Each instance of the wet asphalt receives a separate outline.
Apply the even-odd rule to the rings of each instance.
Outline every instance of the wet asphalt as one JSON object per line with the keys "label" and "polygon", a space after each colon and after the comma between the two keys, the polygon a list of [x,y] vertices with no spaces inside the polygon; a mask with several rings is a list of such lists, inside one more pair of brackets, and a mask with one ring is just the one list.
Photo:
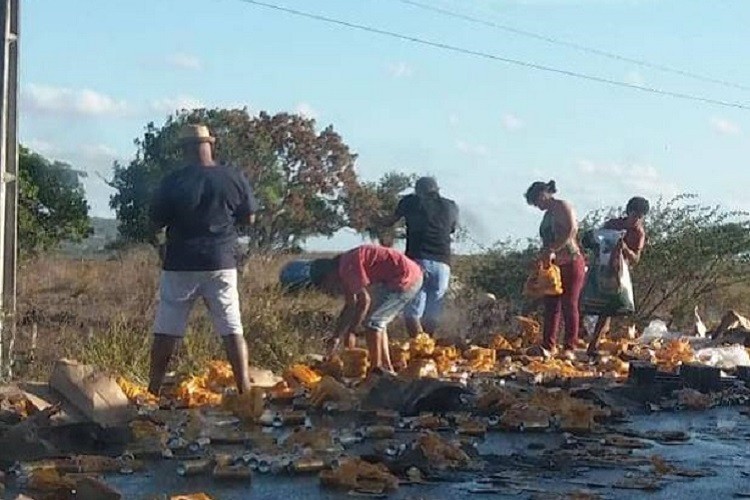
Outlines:
{"label": "wet asphalt", "polygon": [[[416,486],[404,486],[387,498],[402,499],[442,499],[451,500],[487,497],[496,498],[565,498],[566,494],[583,491],[595,493],[604,498],[621,499],[646,497],[656,499],[712,498],[730,498],[745,494],[750,495],[750,418],[735,408],[721,408],[705,411],[661,412],[631,416],[630,421],[616,426],[618,431],[638,430],[683,431],[691,437],[685,444],[663,444],[647,441],[651,448],[633,451],[634,456],[648,458],[652,455],[660,455],[670,463],[684,469],[701,470],[709,476],[696,478],[665,476],[660,479],[660,489],[653,491],[631,490],[612,487],[619,481],[643,475],[653,477],[651,465],[604,468],[581,466],[566,467],[564,461],[551,468],[544,457],[555,457],[564,440],[561,433],[490,433],[478,445],[478,452],[487,462],[484,471],[455,477],[450,481],[442,481]],[[321,499],[352,498],[351,494],[321,489],[316,476],[279,476],[255,474],[250,484],[219,484],[206,477],[184,478],[176,474],[177,462],[164,460],[149,465],[149,472],[125,476],[118,475],[107,478],[107,482],[120,490],[127,499],[152,498],[160,493],[170,495],[203,492],[217,499]]]}

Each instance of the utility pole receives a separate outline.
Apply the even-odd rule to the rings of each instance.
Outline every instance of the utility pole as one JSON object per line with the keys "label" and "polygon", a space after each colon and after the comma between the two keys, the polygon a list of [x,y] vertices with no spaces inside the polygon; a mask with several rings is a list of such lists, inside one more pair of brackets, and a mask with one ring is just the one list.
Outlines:
{"label": "utility pole", "polygon": [[0,336],[0,377],[7,378],[12,376],[13,353],[16,334],[16,282],[17,236],[18,166],[18,111],[17,107],[18,95],[18,58],[19,0],[0,0],[0,27],[3,41],[0,62]]}

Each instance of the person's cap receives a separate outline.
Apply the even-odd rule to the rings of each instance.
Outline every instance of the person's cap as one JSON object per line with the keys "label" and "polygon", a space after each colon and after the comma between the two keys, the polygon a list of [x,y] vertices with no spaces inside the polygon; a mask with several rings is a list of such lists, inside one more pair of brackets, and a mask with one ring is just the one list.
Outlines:
{"label": "person's cap", "polygon": [[295,291],[315,286],[319,286],[328,274],[336,270],[338,265],[338,259],[332,258],[322,258],[311,260],[297,260],[287,263],[282,269],[280,273],[279,280],[282,287],[289,291]]}
{"label": "person's cap", "polygon": [[415,186],[415,191],[418,193],[435,193],[439,192],[439,187],[435,178],[433,177],[421,177],[416,181]]}
{"label": "person's cap", "polygon": [[279,281],[282,287],[289,291],[294,291],[306,288],[312,285],[311,272],[312,260],[295,260],[284,265],[280,272]]}
{"label": "person's cap", "polygon": [[190,124],[182,127],[180,131],[179,138],[181,142],[198,142],[196,143],[208,142],[213,143],[216,139],[211,135],[207,126],[200,124]]}

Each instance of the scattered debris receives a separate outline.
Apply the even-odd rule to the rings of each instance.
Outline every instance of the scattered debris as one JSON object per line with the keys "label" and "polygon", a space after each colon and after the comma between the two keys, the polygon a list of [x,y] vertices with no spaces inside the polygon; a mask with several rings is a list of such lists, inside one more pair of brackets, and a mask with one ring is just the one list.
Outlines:
{"label": "scattered debris", "polygon": [[63,359],[57,361],[54,366],[50,378],[49,385],[91,421],[103,427],[114,427],[127,425],[132,415],[131,409],[128,398],[117,383],[116,379],[99,371],[92,366],[82,364],[71,360]]}
{"label": "scattered debris", "polygon": [[339,489],[349,490],[361,493],[373,493],[380,494],[397,490],[399,483],[398,479],[382,464],[372,464],[359,459],[355,458],[346,460],[337,467],[329,471],[327,470],[320,473],[320,482],[322,486]]}
{"label": "scattered debris", "polygon": [[708,394],[704,394],[694,389],[687,388],[675,392],[679,405],[690,410],[705,410],[711,407],[713,403],[713,398]]}

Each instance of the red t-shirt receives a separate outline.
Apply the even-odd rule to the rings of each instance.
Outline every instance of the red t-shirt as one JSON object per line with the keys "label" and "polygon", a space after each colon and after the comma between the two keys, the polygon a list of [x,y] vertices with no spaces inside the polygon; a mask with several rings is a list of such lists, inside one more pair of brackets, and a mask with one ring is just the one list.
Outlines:
{"label": "red t-shirt", "polygon": [[401,291],[411,288],[423,274],[419,265],[397,250],[370,244],[360,246],[341,255],[339,262],[339,276],[345,292],[355,294],[373,284],[382,284],[392,290]]}
{"label": "red t-shirt", "polygon": [[642,226],[627,227],[627,219],[623,217],[611,219],[604,224],[603,228],[606,229],[621,231],[625,231],[625,234],[623,238],[625,244],[634,252],[638,252],[644,249],[645,243],[645,232]]}

